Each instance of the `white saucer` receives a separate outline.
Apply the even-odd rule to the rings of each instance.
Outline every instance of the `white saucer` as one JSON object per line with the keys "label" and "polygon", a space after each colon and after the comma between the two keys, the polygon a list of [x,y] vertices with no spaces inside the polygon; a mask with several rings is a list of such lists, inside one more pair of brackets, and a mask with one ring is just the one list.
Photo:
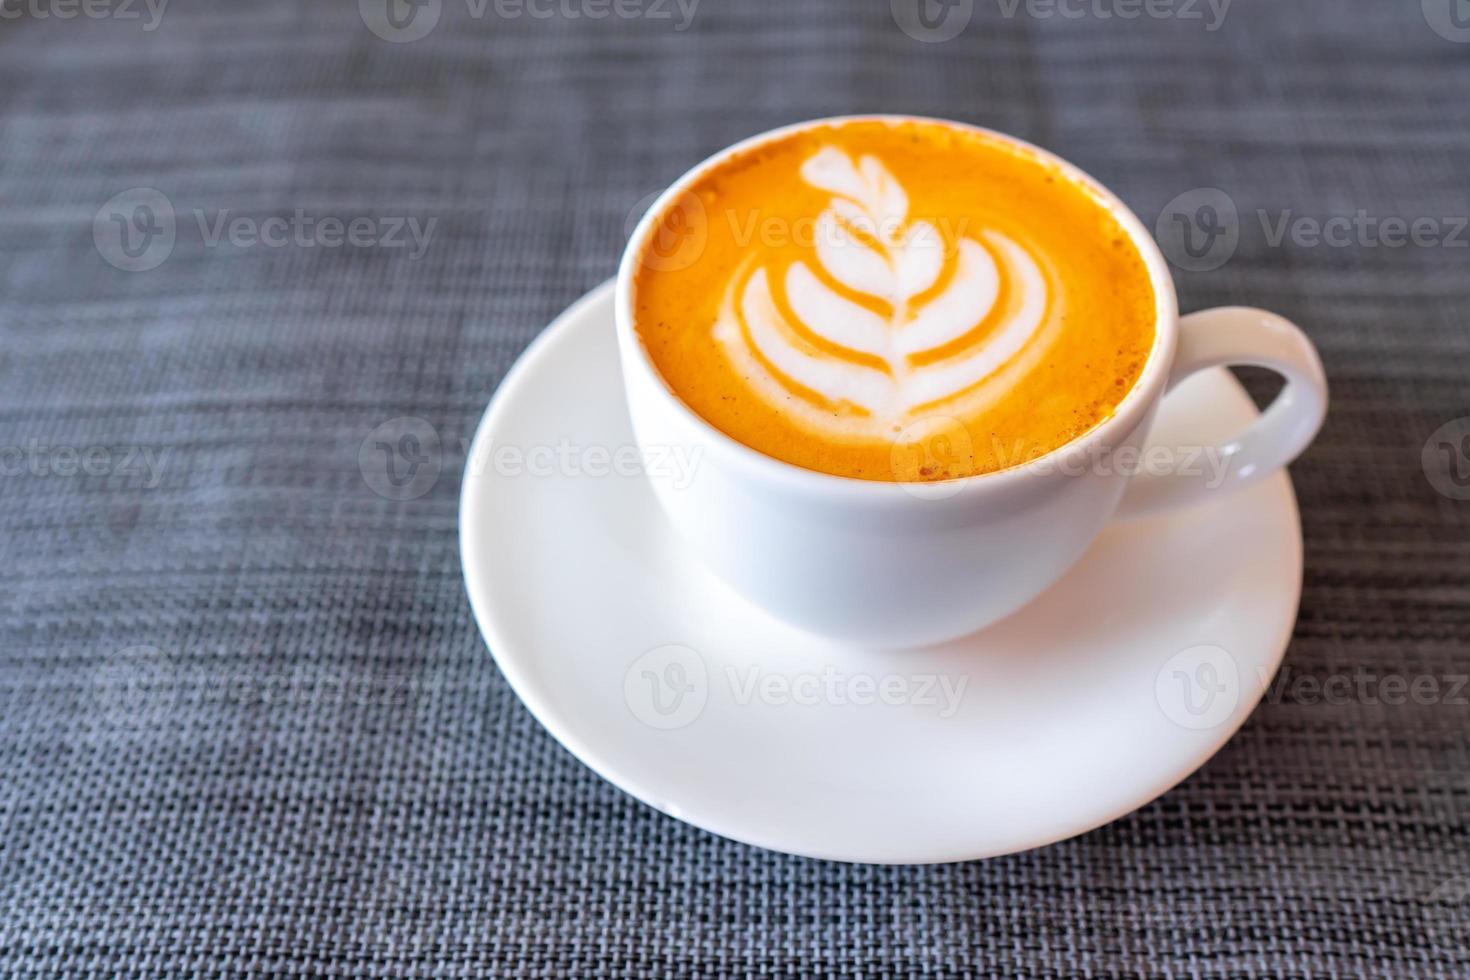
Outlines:
{"label": "white saucer", "polygon": [[[1022,612],[979,635],[940,647],[899,653],[853,650],[780,624],[731,592],[675,540],[641,475],[586,475],[634,457],[619,373],[609,283],[582,298],[533,343],[503,382],[478,428],[461,497],[461,549],[471,606],[498,665],[526,706],[566,748],[610,782],[671,816],[738,841],[800,855],[857,862],[920,863],[974,859],[1028,849],[1083,833],[1150,802],[1208,760],[1248,717],[1279,665],[1298,608],[1302,554],[1295,498],[1285,474],[1196,510],[1110,529],[1060,584]],[[1154,434],[1174,445],[1226,437],[1255,417],[1254,405],[1226,371],[1198,375],[1167,400]]]}

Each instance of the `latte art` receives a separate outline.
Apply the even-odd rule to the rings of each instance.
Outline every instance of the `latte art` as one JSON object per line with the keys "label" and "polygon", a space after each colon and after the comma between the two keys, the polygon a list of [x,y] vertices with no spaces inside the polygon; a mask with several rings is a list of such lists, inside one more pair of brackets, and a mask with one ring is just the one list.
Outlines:
{"label": "latte art", "polygon": [[1135,245],[1112,212],[1075,176],[1034,150],[982,131],[926,120],[852,119],[790,130],[724,155],[680,183],[662,212],[649,219],[632,278],[630,313],[636,335],[671,392],[712,426],[761,453],[810,469],[860,479],[910,482],[941,480],[1019,466],[1078,437],[1109,417],[1137,380],[1154,342],[1155,301],[1150,276]]}
{"label": "latte art", "polygon": [[816,222],[815,264],[798,259],[781,270],[770,269],[753,255],[740,266],[727,291],[713,331],[750,386],[771,405],[784,407],[833,437],[872,435],[897,428],[974,390],[1035,338],[1048,314],[1050,287],[1040,265],[1026,250],[1004,234],[987,230],[949,243],[930,221],[909,221],[909,195],[878,158],[867,154],[856,160],[838,148],[821,148],[799,169],[803,181],[834,195]]}

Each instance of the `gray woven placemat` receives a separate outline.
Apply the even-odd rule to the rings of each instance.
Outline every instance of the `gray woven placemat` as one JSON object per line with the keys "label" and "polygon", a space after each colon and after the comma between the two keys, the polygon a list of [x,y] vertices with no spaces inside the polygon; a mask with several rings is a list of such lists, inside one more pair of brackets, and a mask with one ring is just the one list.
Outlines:
{"label": "gray woven placemat", "polygon": [[[1453,421],[1470,415],[1470,327],[1468,22],[1457,0],[1259,0],[1167,2],[987,0],[912,8],[880,2],[430,0],[388,19],[384,3],[4,0],[0,22],[0,554],[0,976],[1111,976],[1463,977],[1470,973],[1470,693],[1470,509],[1453,477],[1470,473]],[[1149,224],[1229,198],[1206,270],[1178,273],[1185,309],[1245,300],[1292,315],[1320,344],[1336,397],[1327,430],[1294,470],[1306,535],[1306,590],[1283,684],[1205,770],[1140,812],[1077,840],[997,861],[932,868],[851,867],[783,857],[717,839],[644,808],[585,770],[542,731],[495,670],[469,615],[454,540],[463,443],[511,361],[557,311],[610,274],[635,206],[702,155],[788,120],[853,111],[912,111],[984,123],[1051,146],[1118,190]],[[382,469],[360,451],[375,426],[420,417],[440,440],[417,454],[438,479]],[[1389,248],[1390,219],[1421,220],[1419,242]],[[1314,242],[1310,223],[1345,217],[1331,244]],[[1337,678],[1351,685],[1346,699],[1313,687]]]}

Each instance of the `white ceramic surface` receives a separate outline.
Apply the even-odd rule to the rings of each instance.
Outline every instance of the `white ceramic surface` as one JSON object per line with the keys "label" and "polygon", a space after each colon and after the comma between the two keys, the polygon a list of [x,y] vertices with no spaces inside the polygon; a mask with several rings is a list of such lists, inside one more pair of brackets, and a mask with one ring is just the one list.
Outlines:
{"label": "white ceramic surface", "polygon": [[[1286,474],[1167,516],[1111,526],[1057,584],[1025,609],[982,633],[941,646],[884,652],[851,647],[793,629],[745,601],[703,567],[668,526],[643,475],[600,474],[633,443],[619,371],[610,284],[586,296],[532,344],[498,391],[474,441],[461,498],[461,548],[468,591],[477,620],[503,673],[532,713],[573,754],[621,789],[680,820],[745,843],[813,857],[881,864],[971,860],[1031,848],[1083,833],[1155,799],[1210,758],[1248,716],[1280,662],[1298,606],[1302,552],[1296,504]],[[1225,370],[1196,374],[1165,401],[1153,435],[1173,444],[1192,436],[1223,440],[1257,417],[1252,403]]]}
{"label": "white ceramic surface", "polygon": [[[674,526],[711,569],[764,610],[829,638],[893,647],[947,640],[996,623],[1056,584],[1115,517],[1131,517],[1202,504],[1269,477],[1307,447],[1325,417],[1328,391],[1319,357],[1304,333],[1279,315],[1247,308],[1220,308],[1180,318],[1168,263],[1147,230],[1121,201],[1081,171],[1044,150],[996,133],[1084,185],[1132,239],[1149,273],[1156,301],[1155,343],[1140,378],[1109,417],[1083,436],[1025,465],[946,483],[916,485],[840,478],[779,462],[728,437],[690,410],[660,378],[633,324],[634,286],[646,257],[640,245],[658,229],[661,217],[703,173],[772,139],[831,120],[816,120],[753,137],[698,164],[656,201],[633,234],[619,268],[615,306],[620,359],[634,436],[645,449],[700,457],[691,481],[676,473],[650,473],[655,495]],[[1133,474],[1131,465],[1166,394],[1192,375],[1224,364],[1265,366],[1283,375],[1287,385],[1267,412],[1236,430],[1205,434],[1181,429],[1165,446],[1177,471]],[[947,432],[952,442],[971,439],[968,428],[940,412],[909,425]],[[1218,469],[1197,465],[1207,452],[1221,459]]]}

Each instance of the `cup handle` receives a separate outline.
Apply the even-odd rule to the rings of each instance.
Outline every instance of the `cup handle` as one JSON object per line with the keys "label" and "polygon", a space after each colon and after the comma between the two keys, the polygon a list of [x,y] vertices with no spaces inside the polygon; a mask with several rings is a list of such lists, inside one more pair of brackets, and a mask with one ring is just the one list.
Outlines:
{"label": "cup handle", "polygon": [[1324,422],[1328,401],[1328,386],[1319,355],[1300,328],[1283,317],[1263,310],[1243,307],[1224,307],[1191,314],[1180,320],[1178,349],[1166,391],[1172,391],[1186,378],[1202,370],[1222,365],[1260,366],[1283,375],[1286,385],[1264,414],[1235,439],[1218,448],[1224,467],[1212,470],[1215,477],[1224,472],[1224,483],[1213,483],[1210,473],[1157,475],[1144,473],[1133,477],[1116,516],[1125,520],[1146,517],[1205,501],[1211,496],[1247,487],[1292,462],[1310,443]]}

